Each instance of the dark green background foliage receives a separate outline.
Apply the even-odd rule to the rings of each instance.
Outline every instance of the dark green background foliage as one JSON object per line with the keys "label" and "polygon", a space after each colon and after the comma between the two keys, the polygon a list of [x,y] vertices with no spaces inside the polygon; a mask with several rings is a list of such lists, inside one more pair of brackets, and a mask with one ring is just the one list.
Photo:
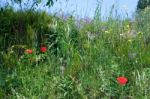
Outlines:
{"label": "dark green background foliage", "polygon": [[[38,19],[38,14],[36,13],[32,13],[34,14],[19,12],[17,13],[10,9],[9,10],[1,11],[0,14],[1,21],[0,24],[0,30],[1,36],[0,34],[1,40],[1,49],[5,50],[13,45],[24,45],[28,43],[27,39],[33,38],[31,37],[27,37],[28,33],[27,34],[28,28],[29,26],[33,28],[37,27],[37,24],[36,23]],[[31,35],[32,37],[32,34]]]}
{"label": "dark green background foliage", "polygon": [[150,6],[150,0],[139,0],[137,6],[137,10],[141,10],[149,6]]}
{"label": "dark green background foliage", "polygon": [[1,50],[6,50],[14,45],[26,45],[26,46],[31,48],[36,47],[35,44],[36,41],[40,42],[36,45],[39,46],[43,43],[44,43],[44,34],[53,34],[53,31],[48,28],[48,24],[50,24],[51,20],[51,19],[46,16],[49,16],[44,13],[41,13],[41,14],[37,12],[20,12],[22,11],[14,12],[14,11],[10,9],[6,9],[6,10],[0,12],[0,38]]}

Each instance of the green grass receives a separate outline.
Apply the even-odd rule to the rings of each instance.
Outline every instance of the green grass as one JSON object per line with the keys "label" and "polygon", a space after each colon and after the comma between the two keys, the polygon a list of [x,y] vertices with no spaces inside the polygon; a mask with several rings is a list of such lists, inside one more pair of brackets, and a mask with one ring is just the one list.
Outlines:
{"label": "green grass", "polygon": [[[56,16],[50,16],[43,12],[42,13],[36,12],[16,12],[7,9],[0,13],[0,22],[0,42],[1,46],[0,63],[1,70],[0,71],[0,98],[17,99],[90,99],[150,99],[150,66],[149,68],[150,63],[149,28],[149,24],[147,16],[149,12],[142,12],[136,15],[135,21],[133,22],[129,19],[120,20],[117,16],[114,18],[110,16],[106,21],[103,21],[98,18],[99,13],[91,23],[80,21],[80,27],[76,25],[76,21],[74,17],[69,17],[68,19],[64,20]],[[129,80],[125,85],[120,85],[117,81],[117,77],[124,76]],[[20,32],[17,26],[19,21],[23,22],[24,28]],[[40,50],[41,46],[47,46],[47,50],[44,54]],[[31,54],[23,53],[27,49],[32,49],[33,53]],[[9,28],[13,29],[13,25],[16,26],[15,30],[9,32]],[[24,39],[19,33],[24,32]],[[36,21],[31,19],[36,16]],[[16,25],[12,22],[17,22]],[[15,18],[17,14],[18,19]],[[23,16],[29,16],[23,18]],[[16,35],[12,34],[16,32]],[[7,17],[7,22],[5,21]]]}

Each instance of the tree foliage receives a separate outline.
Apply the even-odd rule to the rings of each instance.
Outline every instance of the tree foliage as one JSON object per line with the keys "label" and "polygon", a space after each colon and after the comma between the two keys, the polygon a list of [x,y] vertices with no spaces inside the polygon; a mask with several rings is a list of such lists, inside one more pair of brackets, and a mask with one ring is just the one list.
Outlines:
{"label": "tree foliage", "polygon": [[[50,0],[46,0],[46,5],[49,6],[53,5],[54,4],[54,0]],[[38,4],[42,2],[43,1],[45,0],[31,0],[35,3]],[[10,0],[17,3],[21,3],[26,0]],[[55,0],[56,1],[58,0]]]}
{"label": "tree foliage", "polygon": [[[25,5],[28,9],[32,10],[35,7],[39,5],[41,6],[40,4],[43,4],[44,3],[44,6],[48,6],[48,7],[51,7],[56,1],[58,1],[58,0],[8,0],[11,1],[8,3],[10,6],[12,6],[12,4],[18,4],[22,10]],[[11,3],[10,3],[11,2]]]}
{"label": "tree foliage", "polygon": [[150,6],[150,0],[139,0],[137,6],[137,10],[142,10],[149,6]]}

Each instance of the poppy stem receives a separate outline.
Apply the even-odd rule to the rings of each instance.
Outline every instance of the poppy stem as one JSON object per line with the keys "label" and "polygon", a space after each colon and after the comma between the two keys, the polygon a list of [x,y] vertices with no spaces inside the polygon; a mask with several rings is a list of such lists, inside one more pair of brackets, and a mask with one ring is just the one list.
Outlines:
{"label": "poppy stem", "polygon": [[124,86],[121,86],[121,94],[120,99],[123,99],[124,97]]}

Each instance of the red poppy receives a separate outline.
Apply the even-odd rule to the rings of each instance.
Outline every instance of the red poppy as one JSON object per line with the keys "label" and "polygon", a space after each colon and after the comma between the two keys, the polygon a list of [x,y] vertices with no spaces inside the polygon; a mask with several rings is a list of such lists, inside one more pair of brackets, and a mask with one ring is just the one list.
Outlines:
{"label": "red poppy", "polygon": [[26,52],[28,54],[32,54],[33,52],[31,49],[27,49]]}
{"label": "red poppy", "polygon": [[46,52],[47,50],[47,48],[46,47],[42,47],[40,48],[41,52]]}
{"label": "red poppy", "polygon": [[128,81],[128,79],[127,78],[122,76],[123,77],[118,77],[117,80],[120,85],[125,85]]}

